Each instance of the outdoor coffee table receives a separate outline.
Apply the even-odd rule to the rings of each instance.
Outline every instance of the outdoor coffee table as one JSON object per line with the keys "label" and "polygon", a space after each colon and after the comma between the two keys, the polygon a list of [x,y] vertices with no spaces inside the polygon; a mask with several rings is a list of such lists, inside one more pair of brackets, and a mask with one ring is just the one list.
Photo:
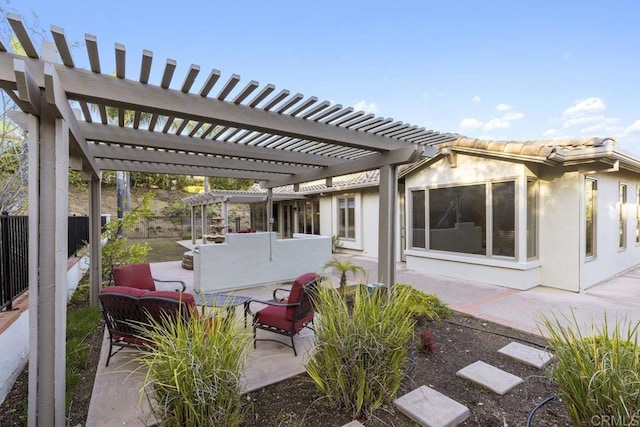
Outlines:
{"label": "outdoor coffee table", "polygon": [[205,307],[209,307],[226,308],[230,314],[238,305],[244,305],[244,324],[246,329],[247,319],[247,306],[251,300],[251,297],[216,293],[209,293],[199,294],[193,294],[196,304],[202,306],[202,312],[204,316]]}

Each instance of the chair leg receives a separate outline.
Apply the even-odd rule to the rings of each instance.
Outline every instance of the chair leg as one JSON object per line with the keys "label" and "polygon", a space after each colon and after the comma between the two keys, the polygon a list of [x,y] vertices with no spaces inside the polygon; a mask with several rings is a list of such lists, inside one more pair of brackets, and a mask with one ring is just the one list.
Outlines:
{"label": "chair leg", "polygon": [[297,352],[295,348],[294,339],[294,334],[293,336],[292,334],[291,339],[292,348],[294,352],[294,356],[297,357]]}
{"label": "chair leg", "polygon": [[256,330],[256,325],[254,321],[253,328],[253,345],[255,350],[256,348],[256,339],[257,335]]}
{"label": "chair leg", "polygon": [[105,367],[108,367],[110,360],[110,359],[113,354],[112,352],[113,346],[111,338],[109,338],[109,351]]}

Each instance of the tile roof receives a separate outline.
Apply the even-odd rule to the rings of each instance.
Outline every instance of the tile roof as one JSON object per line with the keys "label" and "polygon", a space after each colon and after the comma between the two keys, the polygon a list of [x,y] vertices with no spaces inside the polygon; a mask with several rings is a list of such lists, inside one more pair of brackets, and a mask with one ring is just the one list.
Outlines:
{"label": "tile roof", "polygon": [[565,151],[578,150],[588,148],[608,148],[617,145],[616,141],[611,138],[593,138],[577,139],[543,140],[515,141],[497,141],[466,138],[459,138],[457,140],[439,145],[439,149],[448,148],[456,148],[488,151],[488,152],[549,158],[554,153],[558,151]]}

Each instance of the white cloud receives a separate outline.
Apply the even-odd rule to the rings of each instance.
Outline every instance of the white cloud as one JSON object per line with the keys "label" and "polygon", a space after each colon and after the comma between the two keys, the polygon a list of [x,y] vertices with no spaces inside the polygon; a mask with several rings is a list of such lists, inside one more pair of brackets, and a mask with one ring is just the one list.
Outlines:
{"label": "white cloud", "polygon": [[601,115],[593,115],[589,116],[584,116],[567,119],[563,124],[564,129],[565,128],[592,123],[605,120],[605,116]]}
{"label": "white cloud", "polygon": [[559,137],[562,133],[562,132],[556,129],[552,128],[544,132],[543,135],[544,137],[555,138]]}
{"label": "white cloud", "polygon": [[596,97],[591,97],[586,99],[577,101],[573,106],[566,109],[563,113],[564,116],[582,116],[601,112],[606,110],[606,106],[600,98]]}
{"label": "white cloud", "polygon": [[631,133],[640,132],[640,120],[637,120],[631,125],[624,129],[626,133]]}
{"label": "white cloud", "polygon": [[501,103],[496,106],[496,110],[502,112],[508,111],[512,109],[513,107],[509,105],[502,103]]}
{"label": "white cloud", "polygon": [[475,118],[464,118],[460,123],[459,128],[462,129],[478,129],[482,127],[483,123]]}
{"label": "white cloud", "polygon": [[476,103],[480,103],[481,101],[481,97],[479,96],[473,96],[472,99],[473,102]]}
{"label": "white cloud", "polygon": [[499,129],[507,129],[511,127],[511,122],[502,118],[496,118],[489,121],[485,124],[484,129],[485,131]]}
{"label": "white cloud", "polygon": [[507,113],[503,115],[502,119],[508,121],[520,120],[520,119],[524,118],[524,114],[519,112],[507,112]]}
{"label": "white cloud", "polygon": [[367,103],[365,100],[360,100],[362,101],[357,102],[353,107],[355,111],[363,111],[366,113],[378,114],[378,107],[376,103],[374,102]]}

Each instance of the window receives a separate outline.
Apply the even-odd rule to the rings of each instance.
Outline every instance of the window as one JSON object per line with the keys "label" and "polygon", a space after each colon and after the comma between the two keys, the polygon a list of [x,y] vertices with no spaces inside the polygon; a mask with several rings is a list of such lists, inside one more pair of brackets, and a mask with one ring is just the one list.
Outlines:
{"label": "window", "polygon": [[627,245],[626,235],[627,213],[626,215],[627,203],[627,185],[623,183],[620,183],[619,188],[619,249],[625,249]]}
{"label": "window", "polygon": [[306,201],[301,201],[297,203],[298,233],[320,235],[319,224],[319,201],[315,200],[310,200]]}
{"label": "window", "polygon": [[636,192],[636,244],[640,243],[640,186],[638,186]]}
{"label": "window", "polygon": [[596,222],[597,200],[597,180],[588,177],[585,182],[585,257],[595,257],[596,253]]}
{"label": "window", "polygon": [[438,250],[476,254],[486,254],[486,184],[457,187],[429,189],[429,249]]}
{"label": "window", "polygon": [[412,224],[412,232],[410,246],[416,248],[426,248],[426,231],[425,226],[426,222],[425,217],[425,197],[426,193],[425,190],[415,190],[411,192],[411,206],[412,212],[411,218]]}
{"label": "window", "polygon": [[538,254],[538,181],[534,179],[528,179],[527,182],[527,240],[527,259],[537,258]]}
{"label": "window", "polygon": [[492,255],[514,257],[515,255],[515,182],[504,182],[494,183],[491,185],[492,191],[492,210]]}
{"label": "window", "polygon": [[[516,189],[515,180],[483,184],[429,189],[428,199],[429,249],[462,253],[515,258],[516,250]],[[532,180],[527,199],[532,205],[527,214],[530,218],[528,230],[534,237],[528,252],[537,257],[537,183]],[[424,195],[419,191],[412,192],[413,209],[412,226],[413,246],[417,248],[421,240],[421,214],[420,207],[424,205]]]}
{"label": "window", "polygon": [[338,197],[338,238],[355,239],[355,199],[352,195],[351,197]]}

